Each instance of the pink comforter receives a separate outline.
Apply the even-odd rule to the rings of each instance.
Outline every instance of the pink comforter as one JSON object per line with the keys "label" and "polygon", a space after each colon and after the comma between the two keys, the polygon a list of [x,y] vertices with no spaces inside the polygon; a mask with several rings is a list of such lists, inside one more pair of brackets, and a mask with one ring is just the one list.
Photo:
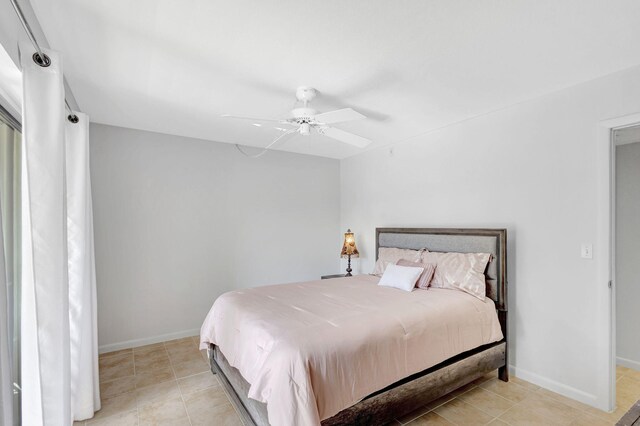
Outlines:
{"label": "pink comforter", "polygon": [[377,286],[378,277],[361,275],[356,277],[260,287],[224,293],[216,300],[201,329],[201,349],[207,348],[210,343],[217,345],[232,366],[238,369],[250,386],[249,397],[266,403],[271,425],[315,425],[359,401],[366,396],[403,378],[439,363],[455,355],[482,345],[501,340],[502,336],[493,301],[488,299],[484,302],[461,291],[444,289],[416,290],[412,292]]}

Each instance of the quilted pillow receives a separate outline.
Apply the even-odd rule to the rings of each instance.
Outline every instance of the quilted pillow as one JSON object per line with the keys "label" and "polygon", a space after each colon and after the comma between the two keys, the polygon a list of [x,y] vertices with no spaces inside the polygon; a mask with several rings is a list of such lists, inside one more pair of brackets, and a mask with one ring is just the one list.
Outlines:
{"label": "quilted pillow", "polygon": [[489,253],[441,253],[429,252],[424,254],[423,259],[423,263],[436,263],[436,268],[431,286],[437,288],[442,288],[457,289],[468,293],[484,301],[486,294],[486,285],[484,272],[491,257]]}
{"label": "quilted pillow", "polygon": [[388,264],[396,264],[401,259],[408,259],[416,262],[420,262],[422,253],[425,250],[417,250],[394,248],[384,247],[380,247],[378,253],[378,260],[377,260],[372,273],[373,275],[382,276]]}

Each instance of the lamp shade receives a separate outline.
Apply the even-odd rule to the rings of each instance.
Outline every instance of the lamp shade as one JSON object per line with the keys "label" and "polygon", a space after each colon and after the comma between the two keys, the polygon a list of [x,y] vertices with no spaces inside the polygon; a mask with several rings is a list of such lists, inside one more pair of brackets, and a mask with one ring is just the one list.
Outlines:
{"label": "lamp shade", "polygon": [[345,258],[350,256],[351,257],[359,257],[359,253],[357,249],[355,241],[354,234],[349,228],[344,235],[344,241],[343,246],[341,252],[341,257]]}

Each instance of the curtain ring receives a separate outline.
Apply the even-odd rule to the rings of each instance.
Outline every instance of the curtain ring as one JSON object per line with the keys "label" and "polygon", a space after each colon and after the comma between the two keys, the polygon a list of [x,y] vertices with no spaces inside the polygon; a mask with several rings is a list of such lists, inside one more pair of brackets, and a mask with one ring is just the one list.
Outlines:
{"label": "curtain ring", "polygon": [[35,63],[42,67],[47,67],[51,65],[51,61],[49,57],[46,54],[42,53],[42,55],[37,52],[33,54],[32,58]]}

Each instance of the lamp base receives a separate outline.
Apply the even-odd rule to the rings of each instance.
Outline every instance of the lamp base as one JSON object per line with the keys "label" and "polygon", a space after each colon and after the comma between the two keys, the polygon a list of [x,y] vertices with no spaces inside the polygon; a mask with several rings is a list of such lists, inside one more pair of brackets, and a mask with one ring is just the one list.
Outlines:
{"label": "lamp base", "polygon": [[346,273],[345,277],[350,277],[352,276],[351,271],[352,273],[351,264],[351,257],[349,254],[348,259],[348,266],[346,270],[347,273]]}

